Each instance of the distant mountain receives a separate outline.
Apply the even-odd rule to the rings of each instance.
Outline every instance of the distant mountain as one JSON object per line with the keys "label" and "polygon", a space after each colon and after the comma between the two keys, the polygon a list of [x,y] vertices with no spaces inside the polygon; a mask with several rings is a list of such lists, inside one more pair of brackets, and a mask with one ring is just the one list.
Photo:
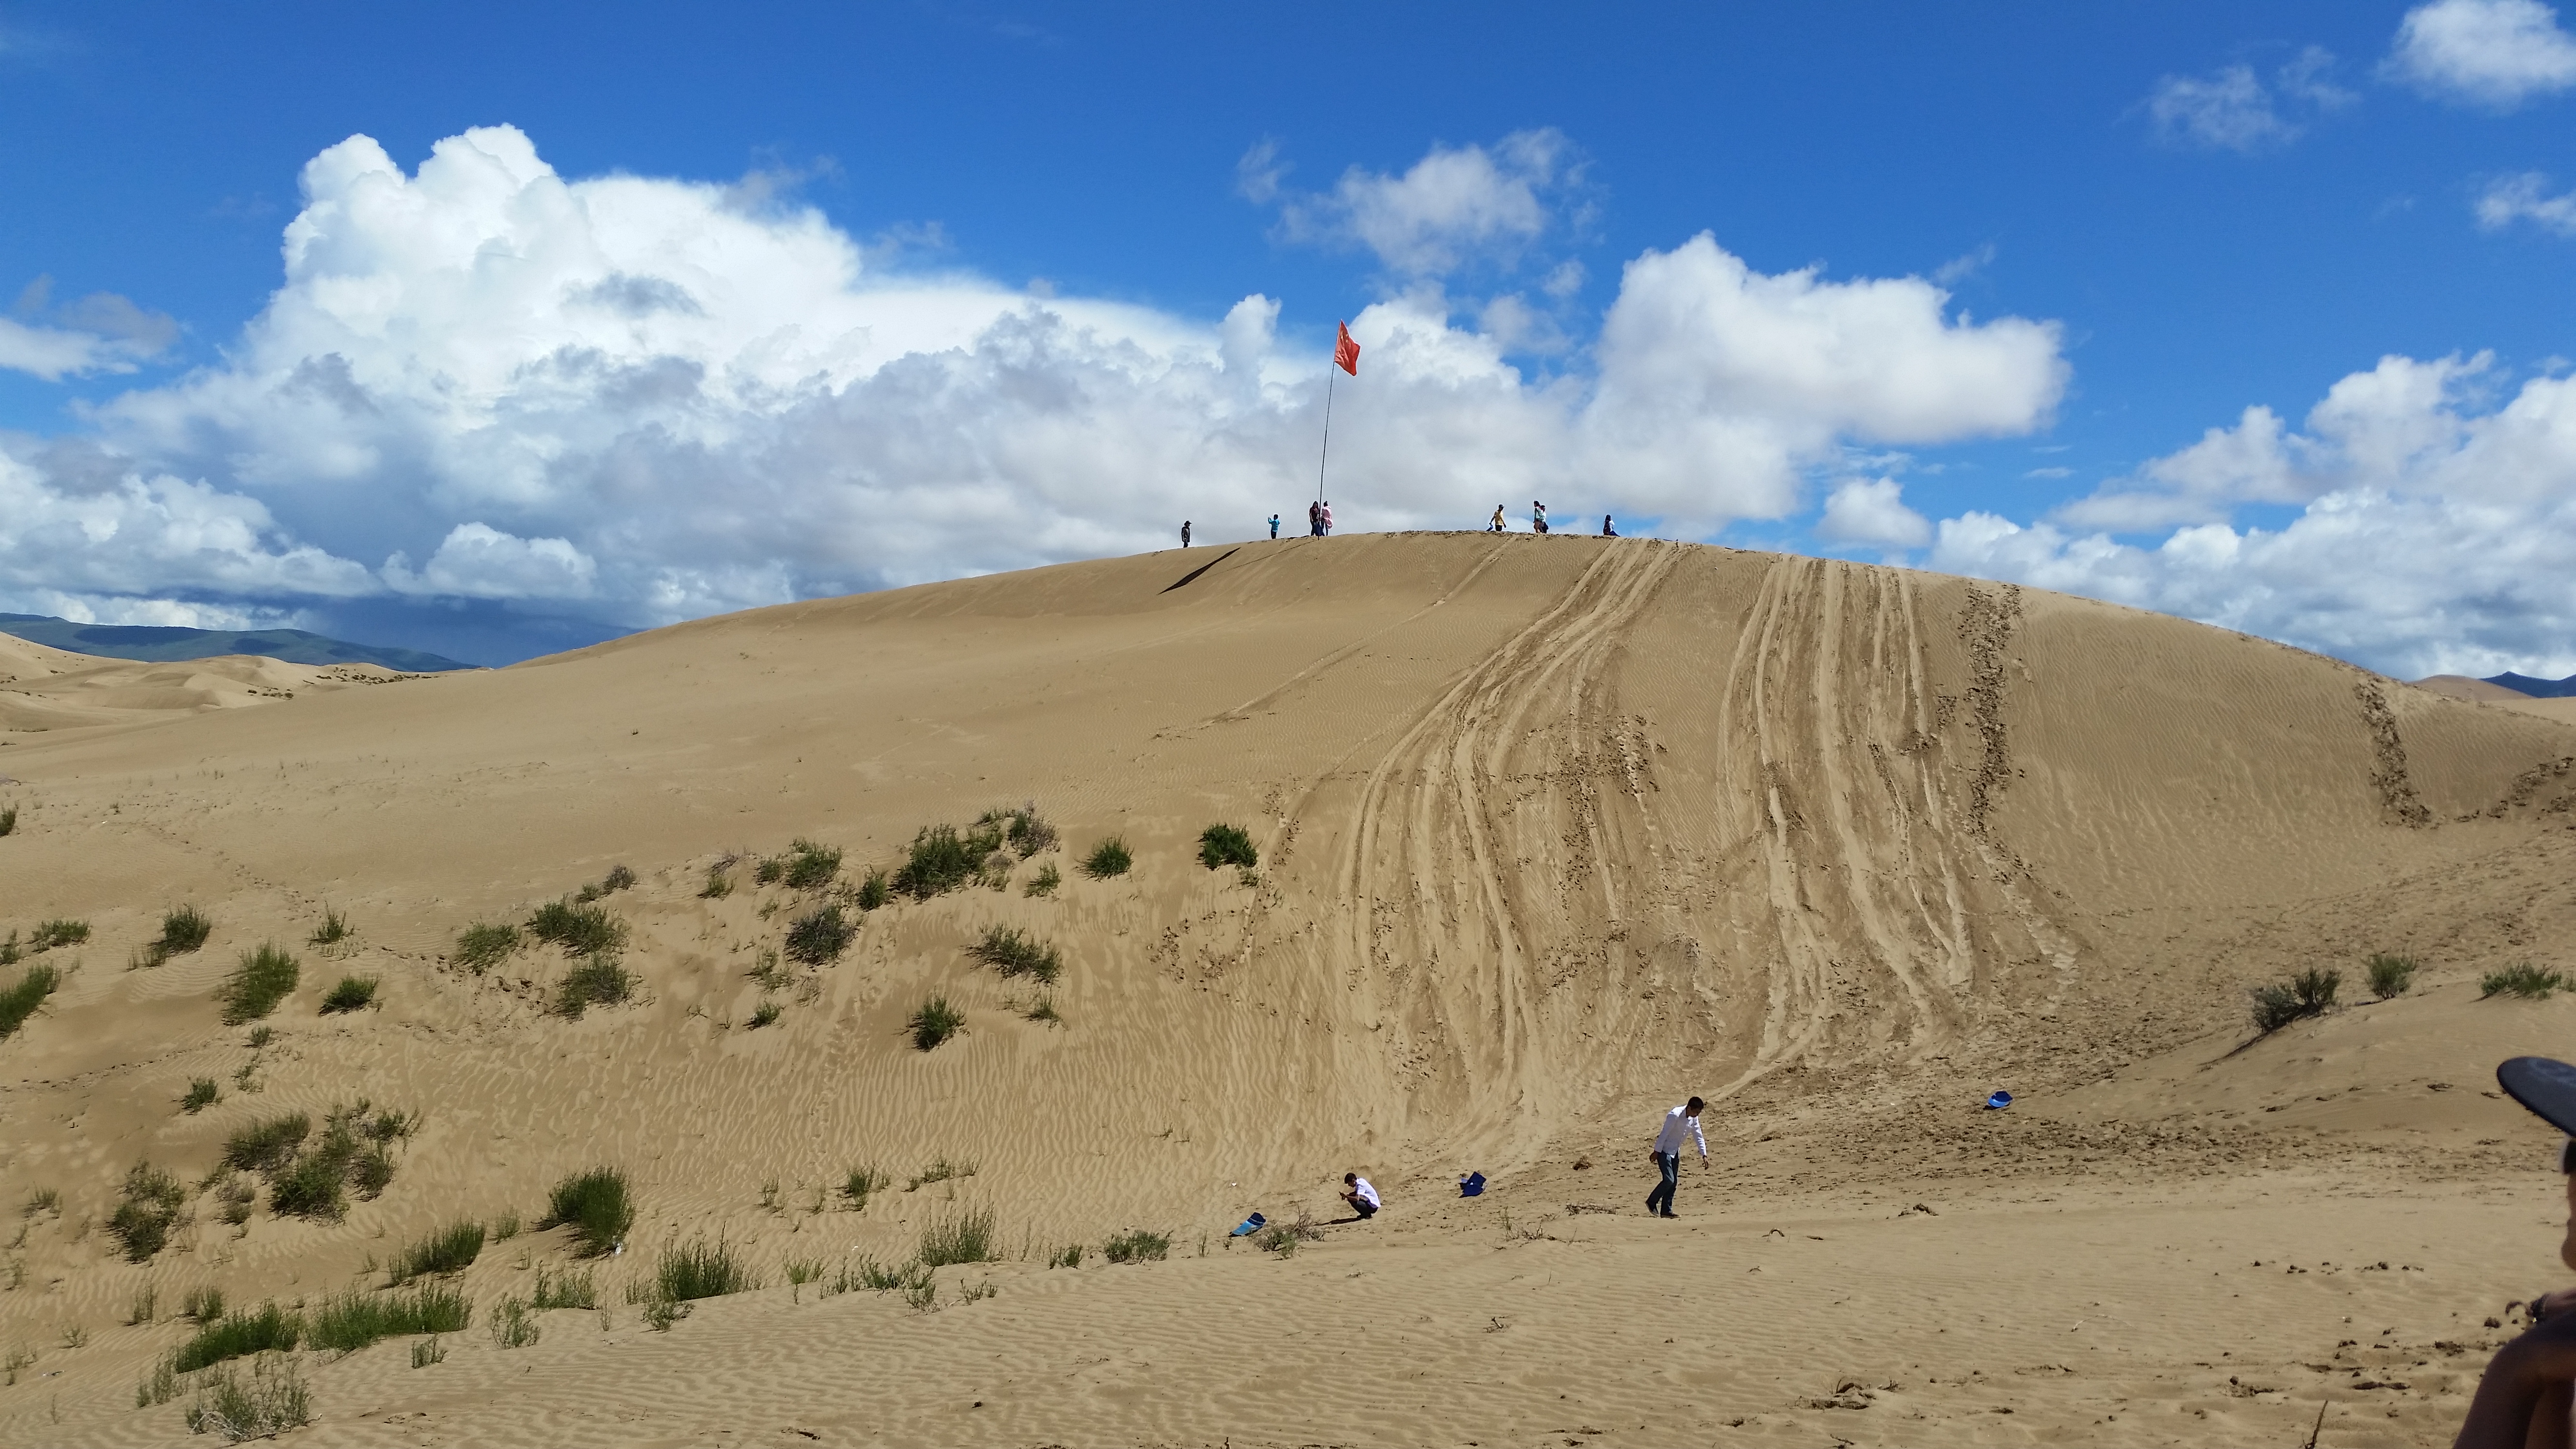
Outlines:
{"label": "distant mountain", "polygon": [[438,672],[476,667],[426,652],[346,642],[295,629],[231,631],[175,627],[84,624],[48,616],[0,613],[0,632],[58,649],[95,656],[142,661],[179,661],[229,655],[259,655],[304,665],[372,664],[404,672]]}
{"label": "distant mountain", "polygon": [[2495,684],[2535,698],[2553,698],[2576,697],[2576,674],[2556,681],[2527,677],[2511,671],[2497,676],[2489,677],[2484,682]]}

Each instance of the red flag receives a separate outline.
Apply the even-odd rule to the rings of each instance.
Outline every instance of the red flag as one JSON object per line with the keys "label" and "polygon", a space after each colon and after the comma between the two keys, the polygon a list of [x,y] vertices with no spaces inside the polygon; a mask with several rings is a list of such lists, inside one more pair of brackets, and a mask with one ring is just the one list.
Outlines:
{"label": "red flag", "polygon": [[1351,375],[1356,376],[1356,365],[1360,352],[1360,345],[1353,340],[1347,329],[1347,324],[1343,322],[1340,326],[1334,359],[1335,364]]}

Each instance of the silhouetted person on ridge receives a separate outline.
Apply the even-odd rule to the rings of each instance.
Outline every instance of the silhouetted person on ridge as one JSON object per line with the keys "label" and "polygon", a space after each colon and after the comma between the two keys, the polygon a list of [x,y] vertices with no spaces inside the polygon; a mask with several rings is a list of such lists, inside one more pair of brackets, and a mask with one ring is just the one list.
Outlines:
{"label": "silhouetted person on ridge", "polygon": [[1535,534],[1546,535],[1549,531],[1544,503],[1534,500],[1532,506],[1532,529]]}
{"label": "silhouetted person on ridge", "polygon": [[1309,537],[1322,537],[1324,530],[1321,501],[1317,500],[1309,504]]}
{"label": "silhouetted person on ridge", "polygon": [[1181,527],[1181,546],[1185,549],[1191,545],[1191,521],[1185,520]]}
{"label": "silhouetted person on ridge", "polygon": [[1275,514],[1269,517],[1268,522],[1270,539],[1274,541],[1278,538],[1280,523],[1280,516]]}

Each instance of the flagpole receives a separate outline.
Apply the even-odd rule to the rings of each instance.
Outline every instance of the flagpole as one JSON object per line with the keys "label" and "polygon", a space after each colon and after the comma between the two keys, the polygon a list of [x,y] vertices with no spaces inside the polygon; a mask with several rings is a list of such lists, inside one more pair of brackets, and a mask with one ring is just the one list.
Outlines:
{"label": "flagpole", "polygon": [[1329,430],[1334,382],[1331,373],[1337,369],[1337,363],[1328,363],[1328,374],[1327,408],[1324,424],[1322,451],[1319,457],[1318,488],[1316,499],[1320,505],[1325,485],[1325,470],[1329,452]]}

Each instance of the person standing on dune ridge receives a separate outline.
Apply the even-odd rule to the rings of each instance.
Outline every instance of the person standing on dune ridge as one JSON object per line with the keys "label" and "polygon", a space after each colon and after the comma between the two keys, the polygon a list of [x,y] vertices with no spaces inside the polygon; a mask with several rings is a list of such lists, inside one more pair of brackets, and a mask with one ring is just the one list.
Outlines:
{"label": "person standing on dune ridge", "polygon": [[1704,1106],[1703,1098],[1694,1095],[1684,1104],[1673,1108],[1666,1114],[1650,1154],[1660,1172],[1660,1183],[1646,1198],[1649,1213],[1668,1219],[1678,1217],[1672,1206],[1678,1180],[1679,1156],[1685,1133],[1694,1141],[1704,1169],[1708,1161],[1708,1154],[1699,1119]]}
{"label": "person standing on dune ridge", "polygon": [[1331,534],[1334,524],[1334,518],[1331,505],[1328,499],[1320,504],[1320,528],[1323,535],[1327,536]]}
{"label": "person standing on dune ridge", "polygon": [[1190,520],[1184,520],[1181,529],[1181,547],[1185,549],[1190,546],[1192,529]]}
{"label": "person standing on dune ridge", "polygon": [[1275,514],[1268,518],[1270,540],[1275,541],[1278,537],[1280,522],[1280,516]]}
{"label": "person standing on dune ridge", "polygon": [[1504,507],[1498,503],[1489,523],[1487,532],[1501,533],[1506,531]]}

